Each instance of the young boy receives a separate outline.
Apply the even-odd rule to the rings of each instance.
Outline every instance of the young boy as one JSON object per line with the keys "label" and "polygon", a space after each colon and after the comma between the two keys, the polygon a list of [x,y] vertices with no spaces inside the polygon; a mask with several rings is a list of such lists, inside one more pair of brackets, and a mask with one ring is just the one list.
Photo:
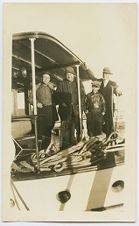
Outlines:
{"label": "young boy", "polygon": [[105,113],[105,102],[103,97],[99,91],[101,85],[99,81],[96,81],[92,82],[92,92],[88,94],[87,93],[86,100],[86,109],[87,121],[87,125],[88,133],[89,137],[100,135],[102,133],[103,117]]}

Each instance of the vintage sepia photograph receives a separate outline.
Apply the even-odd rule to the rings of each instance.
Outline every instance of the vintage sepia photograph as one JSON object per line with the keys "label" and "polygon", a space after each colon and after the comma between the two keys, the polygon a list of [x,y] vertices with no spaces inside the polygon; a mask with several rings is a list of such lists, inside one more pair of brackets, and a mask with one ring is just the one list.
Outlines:
{"label": "vintage sepia photograph", "polygon": [[137,49],[136,4],[126,3],[4,3],[4,27],[3,31],[4,45],[4,126],[3,165],[3,188],[2,201],[3,221],[89,222],[136,222],[136,110],[136,91],[137,62],[136,55]]}

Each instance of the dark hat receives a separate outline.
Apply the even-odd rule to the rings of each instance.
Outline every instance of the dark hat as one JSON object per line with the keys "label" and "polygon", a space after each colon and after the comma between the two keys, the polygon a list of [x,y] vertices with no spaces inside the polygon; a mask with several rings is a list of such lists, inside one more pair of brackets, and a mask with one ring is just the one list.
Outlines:
{"label": "dark hat", "polygon": [[70,73],[75,75],[75,72],[73,68],[71,67],[67,67],[66,69],[66,73]]}
{"label": "dark hat", "polygon": [[92,83],[92,87],[95,87],[100,88],[101,84],[101,82],[99,81],[93,81]]}
{"label": "dark hat", "polygon": [[103,73],[108,74],[112,74],[111,70],[109,69],[111,68],[106,67],[104,68],[103,69]]}

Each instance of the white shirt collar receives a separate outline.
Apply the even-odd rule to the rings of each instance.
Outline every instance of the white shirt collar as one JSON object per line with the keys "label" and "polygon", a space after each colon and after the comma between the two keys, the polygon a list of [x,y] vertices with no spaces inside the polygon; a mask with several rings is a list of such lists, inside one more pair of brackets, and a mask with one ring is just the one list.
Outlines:
{"label": "white shirt collar", "polygon": [[108,80],[103,80],[103,84],[105,88],[107,84],[108,84],[109,80],[107,79]]}

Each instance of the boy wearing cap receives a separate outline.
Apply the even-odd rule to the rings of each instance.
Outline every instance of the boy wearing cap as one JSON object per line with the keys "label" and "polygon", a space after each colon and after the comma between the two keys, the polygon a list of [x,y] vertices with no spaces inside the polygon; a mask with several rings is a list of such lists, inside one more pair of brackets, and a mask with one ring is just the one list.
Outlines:
{"label": "boy wearing cap", "polygon": [[104,116],[104,122],[105,122],[103,130],[106,134],[108,137],[114,130],[114,125],[113,121],[114,109],[113,95],[114,93],[117,97],[118,96],[122,95],[122,93],[117,84],[116,83],[116,82],[110,80],[110,75],[112,75],[110,68],[106,67],[103,70],[103,76],[101,85],[100,90],[100,91],[103,96],[105,100],[106,108],[106,112]]}
{"label": "boy wearing cap", "polygon": [[87,121],[87,125],[88,133],[89,137],[100,135],[102,133],[103,117],[104,113],[105,115],[105,102],[103,97],[99,91],[100,87],[100,82],[98,81],[94,81],[92,84],[92,92],[88,94],[87,93],[86,100],[86,109]]}

